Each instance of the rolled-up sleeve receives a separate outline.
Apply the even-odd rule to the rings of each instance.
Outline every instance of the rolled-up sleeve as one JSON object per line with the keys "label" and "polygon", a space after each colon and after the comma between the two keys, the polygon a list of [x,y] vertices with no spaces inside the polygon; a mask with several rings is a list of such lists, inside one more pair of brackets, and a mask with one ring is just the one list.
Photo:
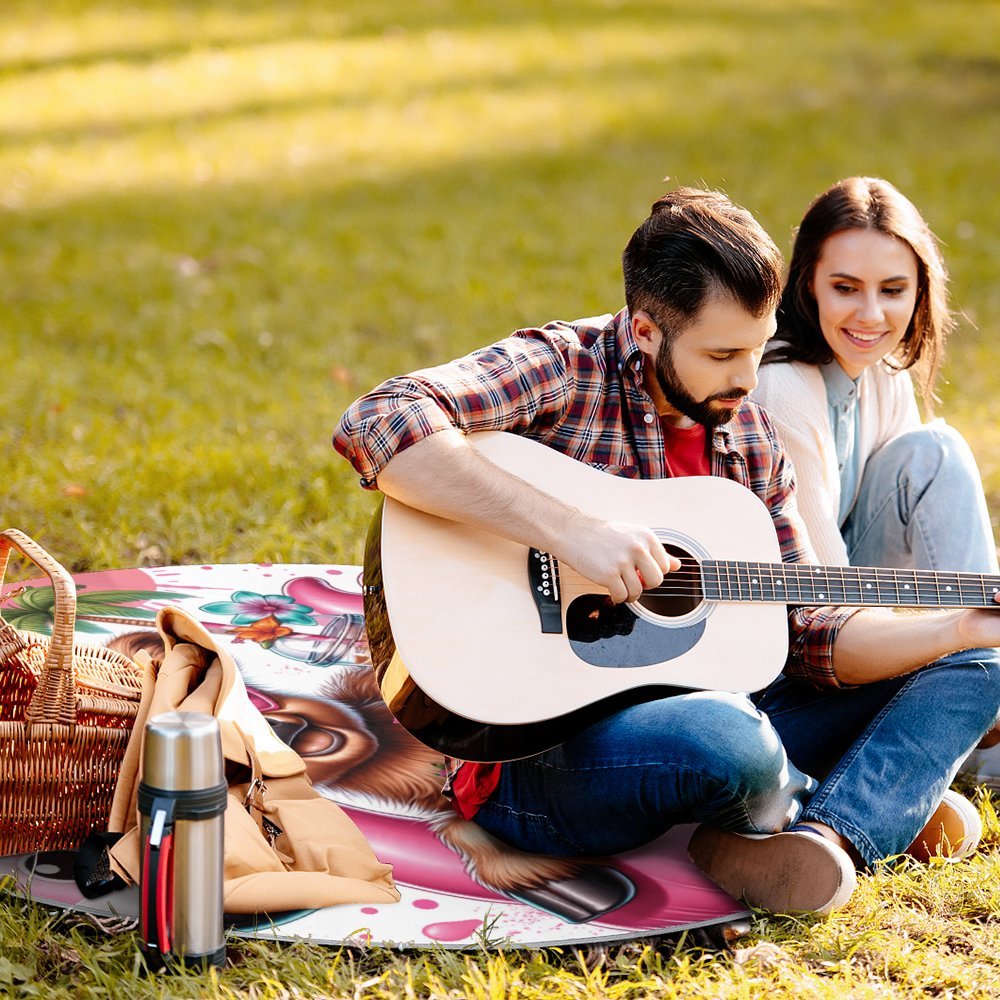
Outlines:
{"label": "rolled-up sleeve", "polygon": [[392,384],[404,380],[391,380],[353,403],[339,421],[333,436],[333,447],[350,462],[360,476],[361,485],[368,489],[376,489],[377,475],[394,455],[420,440],[438,431],[454,426],[443,409],[430,396],[407,393],[406,386]]}
{"label": "rolled-up sleeve", "polygon": [[836,637],[843,624],[861,609],[828,606],[813,608],[794,608],[789,615],[790,645],[788,659],[785,666],[785,674],[805,681],[818,688],[835,687],[845,687],[836,675],[833,665],[833,650]]}
{"label": "rolled-up sleeve", "polygon": [[351,404],[338,423],[333,436],[333,447],[354,466],[365,488],[376,488],[378,474],[393,456],[434,433],[453,427],[468,433],[489,430],[523,431],[532,426],[550,424],[564,411],[570,390],[566,353],[573,343],[543,330],[521,331],[490,347],[444,365],[389,379]]}

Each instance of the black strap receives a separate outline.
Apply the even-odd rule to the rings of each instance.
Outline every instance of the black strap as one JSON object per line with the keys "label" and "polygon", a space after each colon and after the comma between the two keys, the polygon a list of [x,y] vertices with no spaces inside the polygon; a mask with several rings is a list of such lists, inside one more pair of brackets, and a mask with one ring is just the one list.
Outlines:
{"label": "black strap", "polygon": [[127,883],[112,871],[110,864],[109,849],[121,838],[122,834],[95,830],[90,833],[79,847],[74,864],[74,876],[77,886],[86,898],[93,899],[127,887]]}

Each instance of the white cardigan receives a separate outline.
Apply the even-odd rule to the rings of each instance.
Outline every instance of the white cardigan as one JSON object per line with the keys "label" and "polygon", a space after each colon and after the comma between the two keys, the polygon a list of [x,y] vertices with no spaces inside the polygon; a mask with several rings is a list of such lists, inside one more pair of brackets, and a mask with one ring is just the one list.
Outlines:
{"label": "white cardigan", "polygon": [[[798,506],[820,563],[831,565],[848,565],[848,554],[838,526],[841,488],[835,445],[830,422],[825,383],[818,367],[800,362],[761,365],[758,373],[759,383],[752,395],[768,412],[796,472]],[[859,469],[862,474],[868,458],[891,438],[920,425],[921,421],[910,376],[906,371],[894,373],[880,363],[865,370],[858,383]]]}

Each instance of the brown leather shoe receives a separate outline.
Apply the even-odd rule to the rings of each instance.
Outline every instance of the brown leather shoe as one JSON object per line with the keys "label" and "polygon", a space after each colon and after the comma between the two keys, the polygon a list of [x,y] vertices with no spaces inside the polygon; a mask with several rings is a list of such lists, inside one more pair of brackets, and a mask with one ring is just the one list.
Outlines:
{"label": "brown leather shoe", "polygon": [[857,883],[855,867],[847,853],[843,849],[819,835],[795,831],[766,835],[742,835],[702,825],[697,828],[688,846],[689,856],[700,869],[734,898],[745,900],[748,904],[778,913],[807,913],[826,914],[848,903]]}
{"label": "brown leather shoe", "polygon": [[971,802],[950,788],[945,793],[939,805],[906,853],[920,861],[928,862],[932,856],[951,861],[958,861],[971,855],[977,848],[982,835],[982,823],[978,812]]}

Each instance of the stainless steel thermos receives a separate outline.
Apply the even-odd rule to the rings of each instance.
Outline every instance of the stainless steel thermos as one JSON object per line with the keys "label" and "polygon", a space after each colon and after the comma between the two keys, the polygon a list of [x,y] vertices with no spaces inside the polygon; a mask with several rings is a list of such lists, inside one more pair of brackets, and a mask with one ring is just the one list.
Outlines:
{"label": "stainless steel thermos", "polygon": [[222,965],[225,957],[223,918],[223,825],[227,794],[218,720],[207,714],[175,711],[155,716],[146,725],[138,803],[141,820],[140,935],[143,954],[151,967]]}

